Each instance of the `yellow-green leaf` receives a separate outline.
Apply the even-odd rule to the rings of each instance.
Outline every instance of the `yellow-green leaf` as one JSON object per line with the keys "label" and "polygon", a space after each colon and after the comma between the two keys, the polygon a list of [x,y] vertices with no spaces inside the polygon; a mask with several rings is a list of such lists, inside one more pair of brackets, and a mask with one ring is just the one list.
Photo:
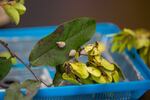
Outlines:
{"label": "yellow-green leaf", "polygon": [[86,79],[89,75],[89,73],[88,73],[86,64],[79,62],[72,62],[74,63],[69,63],[71,66],[71,68],[74,74],[76,74],[79,78]]}
{"label": "yellow-green leaf", "polygon": [[115,72],[114,70],[113,77],[114,82],[119,82],[119,74],[116,70]]}
{"label": "yellow-green leaf", "polygon": [[101,75],[100,69],[99,71],[97,68],[93,67],[87,67],[88,72],[92,75],[96,77],[100,77]]}
{"label": "yellow-green leaf", "polygon": [[[6,51],[2,52],[0,52],[0,57],[6,57],[7,59],[11,57],[10,53]],[[11,58],[11,60],[12,64],[16,64],[17,62],[16,58]]]}
{"label": "yellow-green leaf", "polygon": [[74,84],[80,84],[75,78],[73,74],[69,74],[63,73],[62,77],[63,79],[68,81]]}
{"label": "yellow-green leaf", "polygon": [[12,5],[19,13],[21,15],[23,15],[25,13],[26,9],[26,8],[23,4],[19,3],[14,3],[16,4]]}
{"label": "yellow-green leaf", "polygon": [[101,65],[106,69],[112,71],[114,70],[115,66],[103,58],[101,60]]}
{"label": "yellow-green leaf", "polygon": [[100,83],[104,83],[102,84],[107,83],[107,81],[106,77],[101,75],[102,76],[98,77],[92,76],[92,78],[95,82]]}
{"label": "yellow-green leaf", "polygon": [[20,20],[20,16],[18,12],[13,6],[9,5],[4,5],[3,7],[5,11],[10,18],[13,23],[14,21],[16,25],[19,24]]}

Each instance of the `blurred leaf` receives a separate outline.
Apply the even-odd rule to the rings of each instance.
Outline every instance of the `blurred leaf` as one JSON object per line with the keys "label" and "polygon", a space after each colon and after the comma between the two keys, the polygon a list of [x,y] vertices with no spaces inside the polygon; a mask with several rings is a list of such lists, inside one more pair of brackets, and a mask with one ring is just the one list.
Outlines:
{"label": "blurred leaf", "polygon": [[72,74],[73,73],[76,75],[80,78],[85,79],[89,76],[89,73],[88,73],[86,64],[85,64],[81,62],[71,62],[73,63],[69,63],[72,70]]}
{"label": "blurred leaf", "polygon": [[134,48],[135,42],[135,38],[134,40],[135,36],[135,32],[133,30],[129,29],[124,29],[120,32],[119,33],[119,34],[115,36],[114,36],[111,49],[112,52],[119,51],[117,52],[122,53],[127,47],[129,51],[133,46]]}
{"label": "blurred leaf", "polygon": [[12,64],[10,59],[8,59],[5,57],[0,57],[0,80],[1,80],[7,75],[11,68],[11,64]]}
{"label": "blurred leaf", "polygon": [[136,49],[139,49],[144,47],[148,47],[149,46],[149,42],[150,40],[146,39],[137,39],[136,42],[136,46],[135,44]]}
{"label": "blurred leaf", "polygon": [[14,3],[16,4],[12,5],[19,13],[21,15],[23,15],[25,13],[26,9],[26,8],[23,4],[19,3]]}
{"label": "blurred leaf", "polygon": [[[89,40],[90,40],[92,36],[93,36],[95,32],[96,24],[94,20],[86,17],[82,17],[82,18],[75,19],[64,23],[59,26],[58,27],[53,33],[45,37],[38,42],[34,47],[31,52],[29,59],[30,63],[34,66],[38,66],[45,65],[55,66],[59,64],[63,64],[65,61],[70,59],[70,57],[68,55],[70,51],[70,50],[74,49],[76,50],[78,49],[85,43]],[[63,48],[59,48],[55,43],[60,41],[64,41],[66,44],[67,45]]]}
{"label": "blurred leaf", "polygon": [[24,4],[26,2],[23,0],[19,0],[19,3]]}
{"label": "blurred leaf", "polygon": [[18,25],[20,20],[20,16],[18,12],[13,6],[9,5],[4,5],[3,7],[5,11],[10,18],[13,23],[14,21],[16,25]]}
{"label": "blurred leaf", "polygon": [[121,53],[125,50],[126,46],[126,43],[124,43],[121,45],[120,46],[118,50],[119,53]]}
{"label": "blurred leaf", "polygon": [[26,2],[23,0],[14,0],[18,3],[24,4]]}
{"label": "blurred leaf", "polygon": [[131,50],[132,48],[133,47],[131,43],[128,43],[127,46],[128,50]]}
{"label": "blurred leaf", "polygon": [[[32,80],[27,80],[22,83],[23,84],[18,83],[14,83],[10,85],[8,89],[6,89],[6,91],[5,100],[32,100],[33,96],[35,95],[37,91],[40,86],[40,82]],[[26,93],[24,96],[21,91],[22,88],[25,88],[27,92]]]}
{"label": "blurred leaf", "polygon": [[26,96],[31,99],[33,98],[33,97],[37,92],[38,88],[40,88],[40,84],[42,84],[38,81],[34,80],[27,80],[23,82],[21,86],[23,87],[21,88],[26,88],[27,90]]}
{"label": "blurred leaf", "polygon": [[8,89],[6,89],[6,94],[4,100],[26,100],[22,98],[24,98],[24,97],[20,91],[21,87],[19,83],[14,83],[10,85]]}
{"label": "blurred leaf", "polygon": [[135,35],[135,32],[134,31],[130,29],[124,28],[122,32],[125,34],[129,34],[133,36]]}
{"label": "blurred leaf", "polygon": [[113,43],[112,47],[111,48],[111,52],[113,52],[117,51],[119,47],[118,43]]}
{"label": "blurred leaf", "polygon": [[[6,51],[2,52],[0,52],[0,57],[6,57],[7,59],[11,57],[10,53]],[[17,62],[16,58],[11,58],[11,60],[12,64],[16,64]]]}

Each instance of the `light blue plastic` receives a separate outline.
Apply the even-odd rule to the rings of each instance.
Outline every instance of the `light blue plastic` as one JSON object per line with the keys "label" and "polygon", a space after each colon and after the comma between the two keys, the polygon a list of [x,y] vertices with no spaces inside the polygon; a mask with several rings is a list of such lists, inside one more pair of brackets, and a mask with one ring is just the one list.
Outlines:
{"label": "light blue plastic", "polygon": [[[127,82],[123,82],[107,84],[92,84],[88,85],[72,86],[55,87],[45,88],[40,89],[37,94],[34,98],[36,100],[87,100],[114,99],[114,100],[121,99],[121,98],[124,100],[132,99],[137,99],[142,96],[145,92],[146,91],[150,89],[150,71],[148,68],[141,59],[134,48],[130,51],[126,51],[126,53],[129,57],[132,62],[133,62],[135,66],[140,72],[144,78],[144,80]],[[29,28],[9,29],[1,29],[0,32],[0,37],[4,37],[11,38],[16,36],[22,38],[20,37],[25,37],[32,36],[40,39],[41,38],[54,31],[56,27],[54,26],[50,26],[48,27],[41,27]],[[105,34],[116,33],[120,31],[120,29],[115,25],[111,23],[100,23],[98,24],[97,25],[96,32],[100,33],[101,34]],[[4,92],[0,92],[0,100],[3,100],[4,94]],[[132,56],[133,54],[134,56],[134,57]]]}

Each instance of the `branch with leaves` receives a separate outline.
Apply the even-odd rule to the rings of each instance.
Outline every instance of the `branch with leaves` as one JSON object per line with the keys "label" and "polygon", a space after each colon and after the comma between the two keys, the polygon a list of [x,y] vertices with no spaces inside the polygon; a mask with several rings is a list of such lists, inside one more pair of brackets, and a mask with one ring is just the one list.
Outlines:
{"label": "branch with leaves", "polygon": [[[6,59],[5,57],[5,59],[7,63],[4,63],[7,65],[1,65],[4,66],[9,65],[9,66],[13,63],[9,63],[12,62],[10,60],[11,58],[15,58],[19,60],[26,68],[30,71],[37,81],[39,81],[45,85],[48,86],[48,85],[38,78],[32,70],[31,67],[30,63],[28,66],[20,57],[19,57],[14,53],[12,52],[10,48],[9,48],[7,43],[1,40],[0,39],[0,43],[4,48],[8,49],[7,50],[10,54],[11,55],[10,58]],[[6,67],[8,71],[7,71],[2,72],[6,74],[5,75],[8,73],[11,68],[12,67]],[[4,57],[1,57],[1,59],[4,59]],[[3,61],[2,60],[2,62],[3,62]],[[2,78],[3,78],[3,77],[2,76]]]}
{"label": "branch with leaves", "polygon": [[113,52],[117,51],[121,53],[122,52],[127,48],[129,50],[131,50],[131,48],[136,48],[138,52],[148,66],[150,67],[150,31],[143,29],[132,30],[130,29],[123,29],[120,33],[114,36],[112,44],[112,49],[111,47],[112,52]]}

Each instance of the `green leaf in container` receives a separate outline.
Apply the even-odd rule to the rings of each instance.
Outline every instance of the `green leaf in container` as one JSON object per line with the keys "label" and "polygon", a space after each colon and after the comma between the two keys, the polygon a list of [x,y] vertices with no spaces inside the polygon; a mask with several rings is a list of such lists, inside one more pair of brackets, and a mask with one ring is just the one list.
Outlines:
{"label": "green leaf in container", "polygon": [[119,79],[119,74],[116,70],[115,72],[114,70],[113,77],[114,82],[119,82],[120,78]]}
{"label": "green leaf in container", "polygon": [[[55,66],[59,64],[63,64],[66,61],[70,59],[69,54],[70,50],[74,49],[77,50],[84,44],[91,39],[92,36],[94,35],[96,27],[96,23],[93,19],[85,17],[81,17],[83,18],[78,18],[62,24],[58,26],[58,28],[51,34],[50,34],[42,39],[35,45],[30,54],[29,59],[30,63],[34,66],[38,66],[45,65]],[[64,41],[66,45],[64,48],[59,48],[56,44],[56,42],[63,41]]]}
{"label": "green leaf in container", "polygon": [[103,58],[101,58],[101,65],[106,69],[110,71],[113,71],[115,67],[115,66]]}
{"label": "green leaf in container", "polygon": [[17,10],[11,5],[4,5],[3,7],[5,11],[10,18],[13,23],[14,21],[16,25],[19,24],[20,18],[20,16]]}
{"label": "green leaf in container", "polygon": [[107,77],[100,75],[102,76],[98,77],[92,76],[92,78],[95,82],[105,84],[103,83],[108,83],[107,79],[105,78]]}
{"label": "green leaf in container", "polygon": [[115,68],[115,71],[117,71],[119,75],[119,77],[123,79],[124,81],[125,77],[125,76],[120,68],[117,64],[114,64]]}
{"label": "green leaf in container", "polygon": [[81,84],[74,78],[76,77],[72,74],[69,74],[63,73],[62,77],[63,79],[68,81],[74,84]]}
{"label": "green leaf in container", "polygon": [[12,65],[11,60],[12,59],[7,59],[6,57],[0,57],[0,80],[1,80],[7,75],[11,68],[11,63]]}
{"label": "green leaf in container", "polygon": [[93,84],[94,83],[93,80],[92,81],[89,77],[86,79],[80,79],[81,83],[84,84]]}
{"label": "green leaf in container", "polygon": [[75,62],[71,63],[68,63],[72,66],[71,67],[72,72],[80,78],[85,79],[89,76],[89,73],[88,73],[86,64],[79,62]]}
{"label": "green leaf in container", "polygon": [[110,83],[111,83],[113,79],[112,76],[112,72],[105,70],[106,75],[107,74],[106,78],[109,84]]}
{"label": "green leaf in container", "polygon": [[26,8],[23,4],[19,3],[14,3],[16,4],[12,5],[19,13],[21,15],[23,15],[25,13],[26,9]]}
{"label": "green leaf in container", "polygon": [[99,71],[100,70],[94,67],[87,67],[88,72],[92,75],[96,77],[100,77],[101,76],[101,72]]}

